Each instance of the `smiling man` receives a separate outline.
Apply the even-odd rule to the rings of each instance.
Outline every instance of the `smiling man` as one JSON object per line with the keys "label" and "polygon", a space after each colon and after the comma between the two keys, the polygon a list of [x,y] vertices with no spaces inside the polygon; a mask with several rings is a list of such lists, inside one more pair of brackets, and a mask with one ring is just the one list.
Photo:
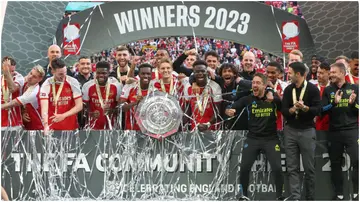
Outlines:
{"label": "smiling man", "polygon": [[78,61],[79,67],[79,72],[73,77],[76,78],[79,82],[81,87],[87,82],[93,79],[93,74],[91,68],[91,62],[90,58],[86,56],[81,56]]}
{"label": "smiling man", "polygon": [[[24,85],[24,78],[21,74],[16,71],[16,62],[13,58],[5,56],[2,60],[2,65],[1,86],[1,104],[5,104],[16,98],[20,96],[22,92],[21,90]],[[2,129],[9,129],[10,126],[14,130],[18,129],[22,126],[21,109],[19,105],[8,110],[1,110],[1,125]]]}
{"label": "smiling man", "polygon": [[130,54],[128,49],[124,46],[118,46],[116,50],[116,60],[118,65],[110,72],[110,76],[115,78],[124,85],[128,77],[133,77],[137,75],[139,73],[135,70],[134,69],[131,73],[130,70],[129,64],[130,58]]}
{"label": "smiling man", "polygon": [[221,89],[219,85],[215,82],[211,80],[208,80],[207,62],[200,60],[194,62],[193,67],[195,80],[196,84],[200,87],[199,93],[195,93],[190,85],[185,86],[184,91],[185,98],[189,104],[189,108],[186,112],[192,117],[191,124],[191,129],[197,128],[199,131],[214,130],[219,128],[212,124],[217,123],[219,107],[222,100],[221,93]]}
{"label": "smiling man", "polygon": [[51,65],[54,75],[46,80],[41,87],[40,93],[41,107],[42,118],[44,123],[44,133],[47,134],[49,130],[73,130],[78,129],[77,113],[81,111],[83,107],[81,92],[79,83],[76,79],[66,75],[67,69],[63,60],[57,58],[51,61]]}
{"label": "smiling man", "polygon": [[[267,84],[268,87],[272,88],[277,95],[282,99],[283,95],[283,93],[288,84],[285,82],[279,79],[278,78],[282,71],[282,67],[280,63],[273,61],[271,62],[270,62],[266,68],[266,74],[268,79]],[[282,131],[283,129],[283,122],[284,124],[282,113],[281,115],[281,110],[279,107],[277,110],[277,130]]]}
{"label": "smiling man", "polygon": [[249,51],[245,53],[243,57],[242,64],[243,70],[240,74],[241,77],[248,80],[252,80],[253,76],[254,75],[256,71],[255,70],[255,54]]}
{"label": "smiling man", "polygon": [[350,70],[349,74],[345,76],[346,81],[352,84],[356,84],[359,85],[359,55],[358,51],[356,51],[351,54],[351,59],[349,64],[350,68]]}
{"label": "smiling man", "polygon": [[[249,113],[247,121],[249,126],[249,132],[245,141],[242,156],[243,156],[240,167],[241,172],[240,175],[240,183],[243,188],[243,195],[239,200],[249,200],[247,193],[249,182],[249,174],[253,164],[261,150],[265,151],[265,154],[268,158],[275,181],[276,187],[282,187],[284,182],[282,174],[280,143],[277,133],[276,122],[276,110],[281,108],[281,102],[279,97],[275,94],[273,102],[266,101],[266,92],[267,80],[266,76],[260,73],[255,73],[252,83],[253,94],[242,98],[231,105],[231,108],[226,110],[226,114],[231,117],[241,112],[245,107]],[[283,199],[282,194],[282,190],[281,188],[277,190],[276,196],[278,200]]]}
{"label": "smiling man", "polygon": [[331,177],[335,193],[334,200],[344,200],[344,193],[342,169],[343,153],[345,147],[347,153],[350,157],[353,170],[352,178],[353,192],[352,201],[359,201],[358,193],[359,193],[359,140],[359,95],[358,97],[359,90],[358,85],[352,84],[345,80],[346,68],[344,64],[340,63],[335,63],[330,66],[330,76],[332,83],[327,87],[325,89],[322,96],[322,114],[329,114],[329,140],[330,144],[329,151],[329,155],[331,163]]}
{"label": "smiling man", "polygon": [[[62,55],[61,49],[58,45],[54,44],[50,46],[49,46],[47,54],[48,60],[48,64],[42,67],[44,67],[45,76],[44,76],[42,81],[40,83],[40,87],[44,82],[45,80],[53,76],[52,61],[61,57]],[[73,76],[73,74],[70,69],[67,68],[66,70],[66,74],[70,76]]]}
{"label": "smiling man", "polygon": [[45,73],[42,66],[36,65],[30,72],[27,77],[27,81],[22,89],[23,94],[20,96],[7,103],[3,103],[1,106],[1,110],[8,110],[13,107],[24,106],[25,108],[23,116],[23,121],[24,129],[29,130],[43,130],[43,125],[41,121],[40,110],[40,99],[39,101],[40,88],[39,83],[42,79]]}
{"label": "smiling man", "polygon": [[83,95],[83,99],[85,103],[85,109],[87,109],[87,116],[89,117],[88,121],[87,128],[96,130],[111,129],[115,122],[117,113],[115,109],[117,105],[118,101],[120,97],[122,84],[118,82],[115,78],[111,77],[109,79],[110,63],[103,61],[96,63],[96,79],[88,82],[84,84],[82,91]]}
{"label": "smiling man", "polygon": [[314,119],[319,113],[321,108],[320,99],[320,93],[318,89],[314,84],[307,82],[305,78],[307,69],[302,62],[294,62],[289,65],[289,75],[291,83],[284,91],[282,102],[282,114],[286,120],[284,128],[284,142],[286,154],[287,170],[289,174],[290,194],[289,200],[300,200],[301,195],[300,190],[300,173],[299,169],[300,165],[300,153],[304,167],[305,175],[304,189],[306,193],[305,200],[314,200],[315,194],[315,159],[316,135]]}
{"label": "smiling man", "polygon": [[160,91],[167,93],[171,95],[176,96],[179,98],[182,96],[183,92],[183,82],[179,81],[176,76],[173,75],[173,64],[170,59],[165,58],[159,61],[159,73],[162,77],[158,80],[152,80],[150,85],[154,87],[154,89],[158,89]]}
{"label": "smiling man", "polygon": [[144,63],[144,64],[139,65],[138,70],[139,68],[139,81],[136,82],[131,84],[126,84],[123,89],[121,95],[120,100],[120,104],[124,104],[122,109],[126,112],[125,119],[125,130],[140,130],[139,126],[138,125],[135,120],[134,113],[135,115],[135,108],[144,97],[148,95],[151,91],[150,84],[149,86],[151,79],[153,66],[149,65],[151,64]]}

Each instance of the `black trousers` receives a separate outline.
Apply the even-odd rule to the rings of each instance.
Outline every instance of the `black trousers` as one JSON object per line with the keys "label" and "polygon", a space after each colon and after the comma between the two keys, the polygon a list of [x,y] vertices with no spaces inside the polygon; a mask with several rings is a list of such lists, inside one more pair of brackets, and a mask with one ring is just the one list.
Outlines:
{"label": "black trousers", "polygon": [[251,168],[260,152],[262,150],[265,154],[270,164],[273,176],[275,180],[276,190],[276,197],[282,196],[282,190],[284,182],[282,171],[281,163],[280,140],[276,137],[273,139],[257,139],[249,137],[245,140],[242,154],[242,158],[240,166],[240,184],[242,187],[244,196],[247,196],[247,192],[249,184],[249,179]]}
{"label": "black trousers", "polygon": [[316,180],[315,171],[315,160],[316,138],[316,133],[315,128],[303,129],[299,129],[293,128],[288,125],[285,125],[284,130],[284,141],[286,156],[286,160],[287,170],[289,177],[289,187],[290,197],[294,200],[301,200],[301,194],[300,189],[301,185],[300,180],[300,153],[301,155],[302,161],[304,168],[305,174],[304,178],[305,196],[306,200],[314,200],[315,194],[315,184]]}
{"label": "black trousers", "polygon": [[336,195],[343,195],[343,178],[342,169],[341,164],[342,166],[342,159],[345,146],[346,148],[346,153],[350,156],[351,164],[353,168],[352,176],[353,192],[358,194],[359,186],[358,188],[359,176],[359,152],[358,154],[359,147],[358,143],[359,133],[359,129],[352,129],[354,130],[336,131],[330,131],[329,134],[330,147],[329,148],[329,155],[331,163],[331,174],[333,186],[334,186]]}

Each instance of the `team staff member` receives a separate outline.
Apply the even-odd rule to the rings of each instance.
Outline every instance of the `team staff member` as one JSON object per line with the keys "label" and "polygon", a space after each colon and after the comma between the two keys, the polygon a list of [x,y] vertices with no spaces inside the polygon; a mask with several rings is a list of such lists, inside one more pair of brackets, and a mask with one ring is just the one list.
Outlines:
{"label": "team staff member", "polygon": [[322,99],[323,113],[328,113],[330,118],[329,123],[329,133],[330,147],[329,152],[331,164],[331,168],[332,181],[335,188],[335,195],[334,199],[339,200],[343,200],[343,178],[341,165],[343,152],[345,146],[351,159],[351,163],[353,167],[352,181],[354,194],[352,199],[358,201],[358,191],[359,163],[358,165],[359,157],[359,152],[358,154],[359,147],[358,142],[359,126],[358,122],[359,112],[358,102],[359,104],[358,92],[359,90],[357,85],[349,83],[345,80],[346,68],[342,63],[336,63],[331,65],[330,76],[333,83],[325,89]]}
{"label": "team staff member", "polygon": [[26,111],[23,115],[27,117],[23,122],[24,128],[26,130],[43,130],[43,125],[41,121],[40,110],[40,102],[39,98],[40,90],[39,82],[41,82],[45,74],[44,69],[40,65],[36,65],[30,72],[27,77],[27,81],[24,85],[22,92],[25,92],[20,96],[7,103],[3,103],[1,106],[1,109],[4,110],[15,107],[21,106],[21,105],[25,106],[25,111]]}
{"label": "team staff member", "polygon": [[74,77],[76,79],[77,79],[80,84],[81,87],[87,82],[93,79],[94,77],[93,73],[92,72],[91,65],[91,61],[89,57],[85,56],[81,56],[78,61],[79,65],[78,72]]}
{"label": "team staff member", "polygon": [[285,89],[282,101],[282,113],[286,121],[284,129],[284,142],[286,154],[286,158],[287,170],[289,174],[290,194],[289,200],[300,200],[300,181],[299,177],[300,159],[300,155],[301,153],[305,174],[305,180],[306,200],[314,200],[315,182],[315,158],[316,134],[314,120],[315,116],[319,113],[321,108],[320,99],[320,94],[318,88],[313,84],[305,80],[305,76],[306,68],[304,64],[300,62],[294,62],[289,65],[289,75],[292,83]]}
{"label": "team staff member", "polygon": [[[44,68],[45,75],[43,79],[39,84],[41,86],[44,82],[47,79],[53,76],[52,62],[54,59],[61,58],[62,54],[61,53],[61,49],[58,45],[54,44],[50,46],[49,46],[47,54],[48,60],[48,64],[45,65]],[[66,71],[68,76],[73,76],[73,74],[70,69],[67,68]]]}
{"label": "team staff member", "polygon": [[79,82],[74,78],[66,75],[67,69],[63,60],[57,58],[51,61],[51,65],[54,75],[46,80],[41,87],[40,91],[41,109],[42,117],[44,125],[44,133],[47,134],[49,129],[54,130],[73,130],[78,129],[77,115],[83,108],[82,96]]}
{"label": "team staff member", "polygon": [[[302,52],[296,49],[292,50],[288,55],[288,67],[291,63],[296,62],[303,62],[303,56]],[[284,78],[286,78],[286,81],[290,82],[289,74],[288,72],[288,68],[286,72],[285,70],[285,73]]]}
{"label": "team staff member", "polygon": [[[317,86],[320,92],[320,96],[321,98],[326,87],[330,85],[329,76],[330,78],[330,64],[326,62],[322,62],[324,63],[321,63],[317,71],[317,76],[318,82]],[[316,119],[316,130],[318,130],[327,131],[329,126],[329,117],[327,113],[326,115],[322,116],[317,116]]]}
{"label": "team staff member", "polygon": [[244,55],[241,63],[244,71],[240,72],[240,76],[248,80],[252,80],[253,77],[256,71],[255,70],[255,54],[249,51],[244,54]]}
{"label": "team staff member", "polygon": [[[89,82],[85,83],[82,89],[83,99],[85,103],[85,107],[88,113],[87,114],[89,117],[88,128],[96,130],[111,129],[110,123],[112,127],[115,123],[116,117],[115,109],[119,98],[121,93],[121,88],[122,84],[118,82],[116,78],[110,77],[109,79],[110,63],[103,61],[96,63],[96,79],[88,81]],[[109,121],[106,116],[106,114],[109,118]],[[111,123],[108,122],[111,121]]]}
{"label": "team staff member", "polygon": [[240,183],[243,188],[243,196],[239,200],[249,200],[247,193],[249,182],[249,175],[252,166],[258,155],[261,149],[264,151],[270,163],[275,182],[277,189],[276,197],[279,200],[283,199],[282,194],[283,181],[281,161],[280,142],[277,133],[276,121],[277,117],[276,110],[281,108],[281,102],[279,97],[275,93],[274,100],[271,102],[267,101],[265,91],[267,84],[267,80],[266,76],[260,73],[255,73],[252,83],[253,94],[242,98],[234,103],[231,108],[226,110],[226,114],[231,117],[240,112],[243,108],[247,108],[248,113],[248,124],[249,132],[245,141],[242,157],[240,172]]}

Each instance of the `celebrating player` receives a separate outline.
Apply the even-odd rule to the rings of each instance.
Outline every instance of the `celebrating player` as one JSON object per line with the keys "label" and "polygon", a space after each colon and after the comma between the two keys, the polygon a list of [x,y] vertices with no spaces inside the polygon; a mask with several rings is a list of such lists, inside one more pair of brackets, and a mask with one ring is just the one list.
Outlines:
{"label": "celebrating player", "polygon": [[153,67],[149,64],[145,63],[143,64],[142,64],[138,67],[139,71],[139,75],[140,79],[136,82],[131,84],[126,84],[123,89],[121,95],[120,99],[120,103],[123,104],[123,110],[126,111],[125,120],[125,129],[128,130],[140,130],[139,126],[136,124],[134,116],[135,108],[142,99],[150,92],[151,92],[150,84],[152,72]]}
{"label": "celebrating player", "polygon": [[83,99],[85,103],[85,107],[89,118],[88,128],[97,130],[108,129],[112,129],[116,116],[116,112],[115,108],[121,93],[121,84],[115,78],[109,77],[110,63],[103,61],[96,63],[96,80],[91,80],[84,84],[82,91],[83,95]]}
{"label": "celebrating player", "polygon": [[56,58],[51,63],[52,69],[54,73],[52,77],[48,78],[43,84],[40,90],[41,109],[43,122],[44,122],[44,131],[45,135],[47,134],[49,129],[54,130],[73,130],[78,129],[77,113],[82,110],[83,106],[82,97],[79,83],[76,79],[66,75],[67,69],[63,60]]}

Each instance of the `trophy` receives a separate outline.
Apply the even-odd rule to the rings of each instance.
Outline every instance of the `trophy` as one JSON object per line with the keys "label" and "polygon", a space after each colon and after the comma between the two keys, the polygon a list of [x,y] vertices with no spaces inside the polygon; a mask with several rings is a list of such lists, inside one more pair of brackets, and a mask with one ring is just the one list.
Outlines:
{"label": "trophy", "polygon": [[159,91],[153,91],[140,102],[137,107],[135,113],[135,118],[141,130],[144,134],[158,139],[167,137],[177,132],[181,122],[183,114],[183,112],[179,104],[179,102],[175,97],[163,92]]}

